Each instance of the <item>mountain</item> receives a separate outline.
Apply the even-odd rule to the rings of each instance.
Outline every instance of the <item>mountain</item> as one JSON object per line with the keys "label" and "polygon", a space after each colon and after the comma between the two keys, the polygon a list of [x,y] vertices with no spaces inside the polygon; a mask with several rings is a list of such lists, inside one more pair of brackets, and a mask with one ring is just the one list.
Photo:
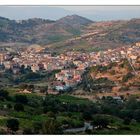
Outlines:
{"label": "mountain", "polygon": [[128,45],[132,45],[133,43],[138,42],[140,41],[140,19],[133,19],[129,20],[124,20],[110,21],[94,22],[85,27],[82,33],[78,37],[74,37],[62,42],[55,43],[50,45],[49,48],[52,52],[52,50],[61,51],[71,51],[75,50],[82,51],[98,51],[107,49],[112,48],[120,47]]}
{"label": "mountain", "polygon": [[61,18],[58,20],[46,20],[39,18],[35,18],[26,20],[14,21],[16,20],[11,20],[7,18],[0,17],[0,42],[13,43],[22,42],[20,43],[37,44],[42,45],[46,47],[51,51],[61,52],[66,51],[76,50],[81,51],[95,51],[104,50],[110,48],[114,48],[135,43],[135,42],[140,41],[140,19],[122,20],[112,21],[108,21],[94,22],[86,18],[76,15],[68,15],[68,16]]}
{"label": "mountain", "polygon": [[67,16],[62,18],[56,21],[58,22],[55,23],[59,24],[63,24],[77,26],[81,26],[84,25],[82,26],[86,25],[85,26],[93,22],[93,21],[90,20],[86,18],[76,15],[69,15]]}
{"label": "mountain", "polygon": [[35,38],[38,39],[36,38],[41,38],[44,39],[39,42],[40,43],[44,43],[42,44],[48,43],[46,44],[51,43],[52,43],[65,40],[66,39],[76,36],[81,34],[83,29],[91,23],[92,23],[92,21],[82,17],[75,15],[71,15],[73,16],[67,16],[55,21],[54,23],[46,25],[47,24],[41,25],[43,26],[38,26],[38,28],[35,28],[34,32],[35,34]]}
{"label": "mountain", "polygon": [[103,49],[103,46],[107,46],[107,45],[112,48],[112,47],[116,47],[122,45],[127,45],[132,44],[138,41],[140,41],[140,19],[133,19],[129,20],[120,20],[116,21],[102,22],[97,23],[92,26],[90,26],[90,33],[92,29],[92,32],[96,31],[98,32],[97,36],[93,37],[92,39],[88,40],[88,44],[89,43],[94,46],[98,45],[102,47]]}
{"label": "mountain", "polygon": [[81,34],[83,28],[89,24],[93,22],[92,21],[82,17],[75,15],[71,15],[73,16],[67,16],[58,20],[54,21],[50,20],[45,20],[37,18],[25,20],[18,21],[10,20],[6,18],[1,18],[0,21],[0,33],[1,33],[0,37],[0,41],[3,42],[24,42],[33,43],[46,44],[54,42],[59,41]]}

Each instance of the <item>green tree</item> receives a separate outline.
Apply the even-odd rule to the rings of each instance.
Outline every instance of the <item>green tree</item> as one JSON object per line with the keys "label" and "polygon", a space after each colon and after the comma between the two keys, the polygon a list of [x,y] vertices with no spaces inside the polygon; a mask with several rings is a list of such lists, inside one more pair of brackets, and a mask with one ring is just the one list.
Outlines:
{"label": "green tree", "polygon": [[12,109],[12,105],[9,103],[8,102],[7,107],[8,109]]}
{"label": "green tree", "polygon": [[14,110],[19,111],[17,112],[21,111],[24,111],[24,107],[23,104],[18,103],[14,105]]}
{"label": "green tree", "polygon": [[131,110],[132,108],[132,110],[137,109],[139,109],[140,103],[140,102],[137,101],[136,97],[129,97],[127,102],[126,103],[126,108]]}
{"label": "green tree", "polygon": [[42,126],[42,123],[40,122],[34,122],[33,125],[33,133],[35,134],[39,134],[41,130]]}
{"label": "green tree", "polygon": [[42,128],[42,133],[45,134],[58,134],[59,132],[59,127],[58,123],[55,119],[51,118],[49,118],[49,119],[44,122],[43,121]]}
{"label": "green tree", "polygon": [[7,121],[7,128],[13,132],[11,133],[14,133],[19,130],[19,121],[16,119],[10,119],[8,120]]}
{"label": "green tree", "polygon": [[138,109],[134,111],[133,117],[136,121],[140,122],[140,109]]}
{"label": "green tree", "polygon": [[84,111],[83,114],[83,118],[86,120],[91,120],[92,118],[92,113],[88,111]]}
{"label": "green tree", "polygon": [[56,118],[55,114],[51,111],[49,111],[48,113],[47,111],[47,116],[51,118],[55,118],[54,119]]}
{"label": "green tree", "polygon": [[124,122],[125,125],[129,125],[131,121],[131,119],[129,118],[124,118],[123,124]]}
{"label": "green tree", "polygon": [[0,98],[3,99],[7,99],[9,95],[9,92],[7,90],[1,89],[0,90]]}
{"label": "green tree", "polygon": [[127,82],[128,80],[133,78],[135,76],[130,72],[127,73],[127,74],[123,76],[122,81],[123,82]]}
{"label": "green tree", "polygon": [[18,103],[27,104],[28,102],[27,96],[25,95],[20,95],[16,94],[15,97],[16,102]]}
{"label": "green tree", "polygon": [[94,126],[100,129],[106,128],[109,124],[109,122],[108,118],[104,115],[97,115],[93,117],[93,123],[92,121],[93,126]]}

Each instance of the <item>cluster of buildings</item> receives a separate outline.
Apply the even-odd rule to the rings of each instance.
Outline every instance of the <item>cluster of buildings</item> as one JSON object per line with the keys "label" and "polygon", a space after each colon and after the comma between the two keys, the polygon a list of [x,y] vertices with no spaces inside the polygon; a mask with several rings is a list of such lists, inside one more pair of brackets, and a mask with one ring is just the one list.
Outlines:
{"label": "cluster of buildings", "polygon": [[60,84],[57,83],[56,86],[56,90],[59,90],[57,91],[62,90],[66,90],[70,88],[70,87],[74,87],[76,85],[81,82],[81,78],[82,72],[81,70],[72,69],[69,69],[65,70],[61,70],[61,72],[55,74],[56,80],[61,82],[58,83]]}
{"label": "cluster of buildings", "polygon": [[128,47],[124,47],[113,49],[109,49],[106,51],[93,52],[89,53],[73,52],[69,52],[55,56],[54,55],[53,57],[51,53],[46,53],[45,54],[44,49],[40,48],[39,49],[35,48],[28,48],[23,51],[19,51],[16,55],[12,55],[9,53],[5,52],[1,52],[0,55],[0,70],[3,71],[1,70],[11,69],[14,74],[19,74],[20,72],[20,68],[24,66],[24,68],[30,67],[33,72],[37,72],[43,70],[43,71],[47,71],[60,70],[60,72],[55,74],[56,81],[55,82],[55,86],[57,90],[65,90],[69,87],[73,87],[79,83],[81,82],[81,76],[84,71],[88,67],[99,65],[103,65],[105,66],[112,62],[118,62],[123,58],[128,58],[134,63],[138,56],[140,56],[140,43],[136,43],[135,45]]}

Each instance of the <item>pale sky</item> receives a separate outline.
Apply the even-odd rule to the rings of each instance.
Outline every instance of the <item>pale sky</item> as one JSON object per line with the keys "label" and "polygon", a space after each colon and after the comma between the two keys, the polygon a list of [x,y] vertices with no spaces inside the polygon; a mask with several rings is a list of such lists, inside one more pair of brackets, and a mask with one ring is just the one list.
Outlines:
{"label": "pale sky", "polygon": [[56,20],[67,15],[69,15],[76,14],[90,19],[94,21],[107,20],[127,19],[136,18],[140,18],[140,6],[0,6],[0,16],[18,20],[32,18],[40,18]]}
{"label": "pale sky", "polygon": [[59,6],[67,10],[79,11],[83,11],[98,10],[105,10],[103,9],[108,10],[115,10],[113,9],[118,10],[120,10],[118,9],[123,10],[139,10],[140,12],[140,6]]}

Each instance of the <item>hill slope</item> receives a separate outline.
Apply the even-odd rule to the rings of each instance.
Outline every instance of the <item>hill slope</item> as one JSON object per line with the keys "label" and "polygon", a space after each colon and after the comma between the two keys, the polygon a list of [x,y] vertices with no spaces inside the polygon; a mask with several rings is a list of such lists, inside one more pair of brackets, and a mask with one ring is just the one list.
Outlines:
{"label": "hill slope", "polygon": [[96,51],[119,47],[126,45],[130,45],[138,41],[140,41],[140,29],[139,31],[140,25],[140,19],[133,19],[128,21],[124,20],[113,21],[97,22],[93,23],[87,26],[84,29],[83,33],[78,37],[69,39],[64,42],[62,42],[56,43],[51,45],[50,48],[57,49],[57,52],[60,48],[63,51],[71,50],[90,51]]}
{"label": "hill slope", "polygon": [[93,22],[87,19],[76,15],[71,15],[73,16],[67,16],[56,21],[39,19],[37,18],[25,20],[23,20],[19,22],[13,21],[15,20],[10,20],[6,18],[0,18],[0,41],[3,42],[24,42],[33,43],[46,44],[54,42],[63,40],[67,38],[72,37],[76,35],[79,35],[84,27]]}
{"label": "hill slope", "polygon": [[73,50],[84,51],[93,51],[104,50],[110,48],[114,48],[119,47],[124,45],[128,45],[138,41],[140,41],[140,19],[123,20],[113,21],[94,22],[90,20],[80,16],[76,15],[70,15],[72,16],[67,16],[55,21],[50,20],[46,20],[37,18],[19,21],[18,22],[14,20],[8,20],[10,19],[0,17],[0,42],[19,42],[32,44],[37,43],[35,44],[45,45],[50,51],[54,51],[54,50],[58,52]]}

